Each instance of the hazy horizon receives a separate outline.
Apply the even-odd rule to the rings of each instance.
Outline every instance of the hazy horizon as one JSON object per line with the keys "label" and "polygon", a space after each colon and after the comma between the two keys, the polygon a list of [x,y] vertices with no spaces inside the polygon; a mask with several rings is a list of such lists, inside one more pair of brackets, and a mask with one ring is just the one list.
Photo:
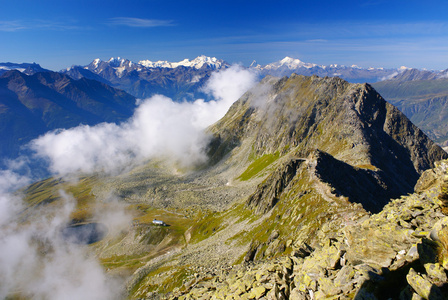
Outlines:
{"label": "hazy horizon", "polygon": [[35,62],[46,68],[57,71],[75,65],[86,65],[96,58],[124,57],[132,61],[151,60],[179,61],[204,55],[247,66],[254,60],[263,65],[280,60],[288,56],[319,65],[340,64],[349,66],[354,64],[364,68],[373,67],[397,68],[401,66],[439,70],[448,68],[448,21],[446,17],[448,2],[439,0],[419,1],[385,1],[381,0],[359,1],[324,1],[314,2],[292,1],[233,1],[219,2],[197,1],[133,1],[129,2],[96,0],[92,1],[42,1],[23,0],[4,2],[0,14],[1,62]]}

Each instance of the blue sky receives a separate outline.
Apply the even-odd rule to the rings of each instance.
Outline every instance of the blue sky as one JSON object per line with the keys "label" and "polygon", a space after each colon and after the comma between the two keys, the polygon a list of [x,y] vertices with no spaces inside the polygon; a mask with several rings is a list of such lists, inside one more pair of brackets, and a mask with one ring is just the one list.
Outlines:
{"label": "blue sky", "polygon": [[138,61],[143,59],[177,61],[187,58],[192,59],[199,55],[215,56],[231,63],[241,63],[247,66],[254,60],[263,65],[289,56],[308,62],[326,65],[333,63],[349,65],[356,64],[363,67],[387,67],[394,68],[402,66],[433,69],[448,69],[448,0],[404,1],[363,0],[354,1],[248,0],[207,1],[149,0],[108,1],[102,0],[0,0],[0,62],[36,62],[49,69],[58,70],[75,64],[84,66],[96,58],[107,59],[118,56]]}

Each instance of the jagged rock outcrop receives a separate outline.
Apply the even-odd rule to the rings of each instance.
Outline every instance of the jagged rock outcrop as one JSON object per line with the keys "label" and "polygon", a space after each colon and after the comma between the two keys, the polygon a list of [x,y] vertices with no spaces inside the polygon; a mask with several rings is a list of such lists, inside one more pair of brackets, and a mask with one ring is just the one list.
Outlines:
{"label": "jagged rock outcrop", "polygon": [[264,213],[268,211],[279,201],[280,195],[287,187],[290,182],[295,175],[296,177],[296,172],[299,167],[304,160],[302,159],[293,159],[281,166],[281,167],[267,178],[262,184],[260,184],[255,193],[251,195],[247,201],[247,205],[255,210],[256,213]]}

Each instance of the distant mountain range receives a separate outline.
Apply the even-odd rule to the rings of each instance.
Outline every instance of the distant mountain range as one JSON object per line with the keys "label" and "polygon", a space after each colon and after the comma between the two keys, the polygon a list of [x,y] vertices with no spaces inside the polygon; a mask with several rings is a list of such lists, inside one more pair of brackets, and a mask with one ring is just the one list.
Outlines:
{"label": "distant mountain range", "polygon": [[49,71],[41,72],[30,75],[11,69],[0,76],[0,135],[1,139],[0,148],[0,157],[15,157],[23,145],[47,131],[59,128],[70,128],[82,124],[93,125],[102,122],[122,122],[131,116],[135,107],[136,99],[122,90],[118,90],[100,82],[84,78],[75,80],[66,75]]}
{"label": "distant mountain range", "polygon": [[[179,62],[158,61],[142,60],[138,62],[133,62],[127,59],[118,57],[104,61],[98,58],[93,60],[90,64],[83,66],[72,66],[59,72],[75,79],[85,78],[98,81],[123,90],[138,98],[147,98],[155,94],[163,94],[177,101],[190,101],[200,98],[209,100],[209,96],[201,89],[213,71],[227,68],[231,65],[223,60],[202,55],[192,60],[186,59]],[[401,81],[444,78],[448,76],[448,70],[439,72],[413,69],[402,67],[397,69],[375,68],[362,68],[355,65],[348,66],[333,64],[327,66],[308,63],[286,56],[284,59],[262,66],[254,61],[248,68],[254,70],[259,74],[260,79],[268,75],[280,77],[289,76],[294,73],[300,75],[317,75],[321,77],[339,77],[353,83],[369,82],[373,83],[388,79]],[[37,64],[24,64],[0,63],[0,74],[12,69],[18,70],[28,75],[49,71],[42,68]]]}
{"label": "distant mountain range", "polygon": [[374,83],[373,86],[386,100],[393,104],[399,109],[414,123],[418,126],[435,141],[444,146],[448,146],[448,70],[437,72],[432,72],[423,70],[409,69],[385,81]]}
{"label": "distant mountain range", "polygon": [[199,98],[208,99],[208,95],[203,92],[201,88],[210,76],[212,72],[219,69],[227,68],[231,66],[220,59],[201,56],[191,61],[187,60],[176,63],[171,63],[164,61],[153,62],[146,60],[135,63],[123,58],[112,58],[107,61],[96,59],[86,66],[74,66],[60,72],[78,80],[83,77],[100,81],[114,87],[122,89],[138,98],[147,98],[155,94],[162,94],[171,98],[176,101],[191,101]]}
{"label": "distant mountain range", "polygon": [[386,80],[391,81],[401,81],[399,82],[408,81],[428,80],[447,79],[448,77],[448,69],[447,69],[440,71],[435,71],[421,70],[413,68],[407,68],[402,70],[402,72],[397,73],[392,76],[391,75],[388,79],[387,77]]}
{"label": "distant mountain range", "polygon": [[306,63],[290,57],[286,57],[278,62],[271,63],[265,66],[261,66],[253,62],[251,67],[259,71],[262,76],[271,75],[280,77],[285,76],[289,76],[293,73],[300,75],[304,75],[308,76],[315,75],[322,77],[328,76],[329,77],[339,77],[353,83],[376,82],[398,73],[405,69],[403,68],[396,69],[374,68],[362,68],[356,65],[348,66],[333,64],[327,66],[310,63]]}
{"label": "distant mountain range", "polygon": [[[230,64],[214,57],[199,56],[191,61],[187,59],[177,62],[143,60],[136,63],[124,58],[112,58],[107,61],[96,59],[86,66],[73,66],[60,72],[66,74],[75,79],[86,78],[97,80],[123,90],[139,98],[146,98],[156,94],[163,94],[177,101],[189,101],[201,98],[209,100],[209,96],[203,92],[201,88],[210,76],[213,71],[228,68]],[[293,73],[300,75],[317,75],[321,77],[332,77],[337,76],[354,83],[369,82],[375,82],[398,74],[406,69],[363,68],[353,65],[349,67],[335,64],[326,66],[303,62],[298,59],[287,57],[279,61],[262,66],[254,61],[248,68],[253,70],[259,74],[260,79],[268,75],[280,77],[289,76]]]}
{"label": "distant mountain range", "polygon": [[32,75],[38,72],[44,72],[51,71],[41,67],[39,64],[35,63],[19,63],[21,64],[6,62],[8,63],[0,63],[0,75],[1,75],[11,70],[16,70],[21,72],[27,75]]}
{"label": "distant mountain range", "polygon": [[[119,122],[131,116],[135,103],[135,98],[147,98],[155,94],[162,94],[171,98],[175,101],[192,101],[199,98],[209,100],[210,96],[201,89],[213,72],[231,67],[229,63],[214,57],[200,56],[192,60],[187,59],[177,62],[143,60],[136,63],[124,58],[112,58],[106,61],[96,59],[86,66],[73,66],[58,72],[48,70],[35,63],[0,63],[0,100],[2,120],[0,127],[0,134],[3,142],[0,148],[0,156],[17,154],[20,146],[39,135],[56,128],[67,128],[83,124],[96,124],[103,121]],[[353,65],[349,67],[335,64],[326,66],[303,62],[298,59],[286,57],[280,61],[261,66],[254,61],[248,68],[258,73],[260,79],[268,75],[280,77],[289,76],[293,73],[300,75],[317,75],[321,77],[340,77],[350,82],[373,82],[375,87],[387,100],[396,105],[413,121],[438,142],[442,144],[448,140],[448,128],[440,123],[440,119],[447,124],[444,113],[448,95],[447,81],[448,71],[432,71],[412,69],[402,67],[398,69],[370,68],[363,68]]]}

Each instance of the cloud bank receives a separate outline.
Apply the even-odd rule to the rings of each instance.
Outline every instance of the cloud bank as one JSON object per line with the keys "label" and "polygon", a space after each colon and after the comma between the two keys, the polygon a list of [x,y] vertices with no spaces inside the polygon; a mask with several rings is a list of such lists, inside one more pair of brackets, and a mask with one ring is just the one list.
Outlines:
{"label": "cloud bank", "polygon": [[203,90],[212,95],[215,100],[207,102],[200,99],[193,102],[177,103],[164,96],[158,95],[142,101],[131,118],[123,124],[104,123],[94,126],[81,126],[71,129],[51,132],[31,142],[30,146],[37,156],[47,160],[51,172],[60,176],[76,172],[91,173],[97,171],[112,172],[119,172],[129,167],[151,158],[162,157],[170,159],[184,166],[189,166],[206,160],[204,150],[209,139],[204,129],[220,119],[240,96],[255,84],[256,80],[255,74],[238,66],[234,66],[221,72],[213,73]]}

